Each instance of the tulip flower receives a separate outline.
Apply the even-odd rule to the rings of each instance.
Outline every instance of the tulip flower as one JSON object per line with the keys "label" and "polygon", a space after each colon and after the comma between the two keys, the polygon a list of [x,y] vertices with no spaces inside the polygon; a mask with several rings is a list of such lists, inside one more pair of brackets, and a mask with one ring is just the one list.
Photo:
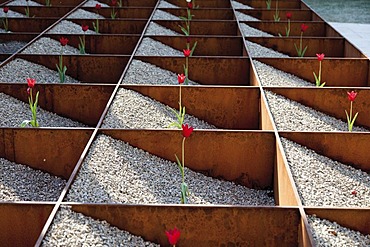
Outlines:
{"label": "tulip flower", "polygon": [[27,82],[28,86],[27,91],[30,109],[31,109],[32,119],[33,120],[25,120],[21,123],[21,127],[25,127],[29,124],[33,127],[39,127],[39,125],[37,121],[37,106],[38,102],[39,92],[36,93],[35,102],[33,99],[33,95],[32,91],[35,85],[36,81],[36,80],[31,78],[27,78]]}
{"label": "tulip flower", "polygon": [[346,115],[347,119],[348,126],[348,130],[351,132],[355,121],[358,115],[358,111],[352,118],[353,105],[353,101],[354,102],[356,98],[358,93],[353,91],[349,92],[347,92],[347,96],[349,101],[350,101],[350,113],[348,114],[349,113],[345,110]]}
{"label": "tulip flower", "polygon": [[187,77],[183,74],[178,74],[178,80],[179,84],[185,83],[184,82],[186,78]]}
{"label": "tulip flower", "polygon": [[314,71],[313,73],[315,80],[315,82],[317,87],[324,87],[324,86],[326,83],[327,82],[321,83],[321,79],[322,63],[323,59],[324,61],[325,54],[323,53],[321,54],[316,54],[317,57],[319,62],[319,75],[317,76]]}
{"label": "tulip flower", "polygon": [[188,4],[187,2],[187,7],[190,9],[194,8],[193,7],[193,5],[190,1]]}
{"label": "tulip flower", "polygon": [[101,8],[101,4],[96,4],[95,7],[96,10],[100,10]]}
{"label": "tulip flower", "polygon": [[[287,12],[286,15],[287,23],[287,27],[285,27],[286,33],[286,37],[289,37],[290,33],[291,26],[290,22],[291,16],[292,18],[292,14],[291,12]],[[281,36],[280,33],[279,36]]]}
{"label": "tulip flower", "polygon": [[56,65],[59,75],[60,83],[64,83],[66,78],[66,74],[67,68],[64,64],[63,66],[63,47],[67,45],[69,40],[67,38],[61,37],[60,39],[60,43],[62,48],[61,49],[61,55],[59,57],[59,66],[57,63]]}
{"label": "tulip flower", "polygon": [[7,32],[8,30],[8,15],[9,7],[5,7],[4,6],[3,11],[5,13],[5,17],[6,18],[2,19],[3,26],[5,31]]}
{"label": "tulip flower", "polygon": [[357,191],[355,190],[354,190],[350,193],[353,195],[357,195]]}
{"label": "tulip flower", "polygon": [[78,46],[79,48],[80,54],[86,54],[85,47],[86,40],[85,33],[89,28],[89,26],[87,25],[82,24],[81,26],[82,30],[84,33],[82,37],[83,38],[79,37],[80,42]]}
{"label": "tulip flower", "polygon": [[307,25],[303,23],[301,26],[301,31],[300,40],[299,49],[295,43],[294,45],[296,50],[299,57],[303,57],[308,47],[307,45],[303,50],[302,43],[303,33],[308,29],[308,25]]}
{"label": "tulip flower", "polygon": [[168,240],[170,244],[170,245],[175,246],[177,243],[180,237],[180,233],[181,234],[179,230],[176,227],[172,230],[170,230],[165,232]]}
{"label": "tulip flower", "polygon": [[9,10],[9,7],[4,7],[3,10],[4,13],[7,14]]}
{"label": "tulip flower", "polygon": [[83,32],[86,32],[89,28],[89,26],[87,25],[83,25],[82,23],[82,27],[81,25]]}
{"label": "tulip flower", "polygon": [[184,48],[183,53],[185,57],[189,57],[191,53],[191,50],[187,49],[185,49]]}
{"label": "tulip flower", "polygon": [[188,138],[191,134],[193,132],[194,128],[190,126],[187,125],[189,124],[183,124],[182,126],[182,130],[183,136],[184,138]]}
{"label": "tulip flower", "polygon": [[177,121],[174,122],[169,125],[168,127],[176,127],[180,129],[182,128],[183,120],[184,122],[185,112],[185,107],[182,107],[182,95],[181,91],[182,85],[185,81],[186,80],[186,76],[183,74],[178,74],[177,77],[179,85],[179,112],[176,111],[171,108],[175,115],[176,115]]}
{"label": "tulip flower", "polygon": [[[99,18],[97,18],[93,24],[94,31],[98,34],[99,34]],[[100,4],[96,4],[95,7],[97,15],[99,15],[99,10],[101,9],[101,5]]]}
{"label": "tulip flower", "polygon": [[292,17],[292,13],[291,12],[287,12],[286,15],[286,17],[289,21]]}
{"label": "tulip flower", "polygon": [[116,10],[115,12],[115,7],[117,4],[117,0],[111,0],[111,4],[110,5],[112,6],[111,17],[113,19],[115,19],[117,14]]}
{"label": "tulip flower", "polygon": [[60,39],[60,43],[62,46],[66,46],[68,44],[69,40],[67,38],[61,37]]}

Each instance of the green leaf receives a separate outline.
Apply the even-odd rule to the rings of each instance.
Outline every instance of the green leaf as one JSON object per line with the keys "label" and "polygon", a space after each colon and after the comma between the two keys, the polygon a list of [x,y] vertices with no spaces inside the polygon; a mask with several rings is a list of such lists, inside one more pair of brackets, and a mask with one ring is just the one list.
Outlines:
{"label": "green leaf", "polygon": [[25,120],[21,123],[20,127],[24,128],[25,127],[29,124],[30,124],[31,121],[27,120]]}
{"label": "green leaf", "polygon": [[352,127],[358,115],[358,111],[353,118],[351,124]]}
{"label": "green leaf", "polygon": [[196,41],[193,46],[191,50],[190,56],[192,56],[195,49],[197,45],[197,41]]}
{"label": "green leaf", "polygon": [[189,20],[186,18],[188,17],[178,16],[181,20],[185,21]]}
{"label": "green leaf", "polygon": [[348,112],[345,110],[346,115],[347,119],[348,127],[350,127],[350,122],[351,124],[350,120],[351,121],[349,117]]}
{"label": "green leaf", "polygon": [[298,49],[296,44],[294,43],[295,48],[298,54],[298,57],[300,53],[299,49]]}
{"label": "green leaf", "polygon": [[181,174],[183,174],[184,170],[183,172],[183,167],[180,160],[179,159],[175,153],[176,160],[180,170]]}
{"label": "green leaf", "polygon": [[309,46],[306,46],[303,51],[301,55],[301,57],[303,57],[308,47]]}
{"label": "green leaf", "polygon": [[188,30],[183,27],[179,25],[179,26],[184,34],[187,36],[189,36],[189,34]]}
{"label": "green leaf", "polygon": [[326,83],[327,82],[325,82],[321,84],[320,87],[324,87]]}

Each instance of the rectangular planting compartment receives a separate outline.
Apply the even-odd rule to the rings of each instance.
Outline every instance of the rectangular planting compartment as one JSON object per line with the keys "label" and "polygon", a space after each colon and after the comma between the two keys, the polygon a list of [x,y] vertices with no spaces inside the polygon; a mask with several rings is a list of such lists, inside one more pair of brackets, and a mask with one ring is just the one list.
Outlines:
{"label": "rectangular planting compartment", "polygon": [[[199,5],[199,8],[231,8],[230,2],[229,1],[217,0],[203,0],[195,3],[197,4],[195,5]],[[180,7],[182,8],[186,8],[187,7],[187,3],[186,1],[180,2],[176,0],[167,0],[167,2]]]}
{"label": "rectangular planting compartment", "polygon": [[[204,9],[201,8],[197,9],[192,9],[190,14],[194,15],[192,19],[195,20],[200,20],[198,19],[205,20],[233,20],[234,18],[234,14],[232,10],[233,9]],[[169,13],[175,16],[181,16],[186,17],[187,15],[187,10],[183,8],[179,9],[173,8],[168,8],[164,9],[159,9],[161,10]]]}
{"label": "rectangular planting compartment", "polygon": [[26,203],[0,203],[0,241],[3,246],[21,246],[32,247],[38,238],[55,204],[49,203],[41,203],[43,204],[30,203]]}
{"label": "rectangular planting compartment", "polygon": [[[52,6],[76,6],[82,3],[84,1],[82,0],[60,0],[54,1],[56,0],[51,0]],[[45,3],[45,1],[43,0],[32,0],[40,4],[44,5]]]}
{"label": "rectangular planting compartment", "polygon": [[[302,43],[302,47],[308,47],[304,55],[306,57],[316,57],[316,53],[325,53],[326,57],[336,57],[361,58],[365,56],[362,53],[352,45],[346,42],[344,38],[314,38],[304,37]],[[259,44],[262,46],[266,47],[293,57],[297,57],[297,52],[294,45],[295,43],[299,47],[300,42],[300,38],[285,38],[275,37],[271,38],[257,37],[247,37],[246,40]]]}
{"label": "rectangular planting compartment", "polygon": [[[130,20],[114,19],[116,20],[108,19],[99,19],[99,32],[103,34],[141,34],[143,31],[146,24],[147,20]],[[94,19],[67,19],[81,26],[82,25],[86,25],[86,23],[91,23],[88,25],[92,27],[92,23],[96,20]]]}
{"label": "rectangular planting compartment", "polygon": [[[370,84],[370,64],[368,59],[339,59],[331,58],[322,60],[322,70],[321,81],[326,82],[325,87],[368,87]],[[277,69],[297,76],[305,80],[312,82],[314,87],[315,80],[313,74],[314,71],[318,75],[319,63],[317,59],[313,59],[305,58],[307,59],[293,58],[257,58],[255,60],[271,66]],[[356,71],[356,73],[351,73],[351,71]]]}
{"label": "rectangular planting compartment", "polygon": [[22,48],[35,37],[38,35],[36,34],[21,34],[7,33],[5,34],[0,34],[0,44],[1,42],[0,53],[3,54],[8,54],[10,55],[15,53],[20,49]]}
{"label": "rectangular planting compartment", "polygon": [[[282,1],[279,1],[278,4],[279,9],[300,9],[301,7],[301,2],[296,0],[286,0]],[[257,0],[235,0],[238,2],[245,5],[248,5],[254,8],[258,8],[266,9],[267,7],[265,1]],[[274,0],[275,1],[271,1],[271,9],[275,8],[276,4],[276,1]]]}
{"label": "rectangular planting compartment", "polygon": [[[233,36],[237,36],[239,33],[237,22],[235,20],[217,21],[218,20],[212,21],[203,21],[195,20],[190,22],[191,35],[214,35]],[[185,22],[178,20],[180,21],[160,20],[152,20],[157,24],[176,32],[183,34],[179,26],[183,26]]]}
{"label": "rectangular planting compartment", "polygon": [[[153,11],[153,8],[147,7],[121,7],[123,8],[116,7],[114,9],[116,13],[116,18],[119,19],[148,19],[151,15]],[[101,8],[99,11],[99,15],[101,15],[108,19],[111,19],[111,15],[113,8]],[[89,12],[96,13],[96,11],[95,7],[83,7],[82,10],[89,11]]]}
{"label": "rectangular planting compartment", "polygon": [[[48,7],[44,5],[45,6],[29,6],[29,14],[31,17],[44,18],[50,17],[51,18],[62,17],[73,9],[73,7]],[[10,8],[11,10],[25,15],[25,6],[11,6]],[[45,4],[45,2],[42,3]]]}
{"label": "rectangular planting compartment", "polygon": [[[244,14],[258,19],[262,21],[274,21],[275,10],[272,5],[272,10],[264,10],[246,9],[248,10],[242,9],[237,9],[236,11]],[[309,10],[286,10],[293,14],[292,15],[291,21],[303,21],[301,22],[318,21],[313,17],[317,15],[313,12]],[[280,8],[280,22],[285,21],[287,20],[285,12],[283,12]]]}
{"label": "rectangular planting compartment", "polygon": [[[250,85],[249,79],[250,77],[250,63],[248,58],[244,57],[235,58],[231,57],[227,58],[223,57],[218,58],[214,57],[190,57],[189,62],[189,79],[199,83],[202,85],[235,85],[246,86]],[[146,63],[148,63],[177,74],[179,73],[183,73],[183,64],[185,64],[185,58],[173,57],[162,57],[159,60],[158,57],[140,56],[133,57]]]}
{"label": "rectangular planting compartment", "polygon": [[8,18],[9,24],[9,31],[19,33],[17,32],[30,33],[40,33],[58,20],[57,18],[40,18],[36,17],[34,18]]}
{"label": "rectangular planting compartment", "polygon": [[[73,85],[55,84],[36,84],[35,90],[40,92],[38,106],[43,109],[85,124],[94,127],[96,126],[109,100],[114,89],[114,85],[87,85],[77,84]],[[27,88],[26,79],[25,82],[21,84],[16,84],[0,83],[0,92],[1,92],[16,98],[28,104],[28,96],[26,92]],[[94,101],[94,105],[90,103]]]}

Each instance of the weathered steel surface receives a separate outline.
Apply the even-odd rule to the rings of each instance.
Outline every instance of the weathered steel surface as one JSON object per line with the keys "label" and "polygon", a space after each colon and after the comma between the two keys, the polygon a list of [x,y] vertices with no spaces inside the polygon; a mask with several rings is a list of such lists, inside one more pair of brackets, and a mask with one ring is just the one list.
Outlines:
{"label": "weathered steel surface", "polygon": [[[216,37],[198,36],[194,37],[190,36],[186,36],[191,39],[191,47],[196,41],[197,43],[196,49],[193,54],[195,56],[243,56],[244,44],[242,37]],[[153,39],[181,51],[186,48],[186,44],[187,40],[185,37],[177,36],[149,36]]]}
{"label": "weathered steel surface", "polygon": [[[250,60],[246,57],[191,57],[189,60],[189,78],[192,80],[204,85],[238,85],[247,86],[249,85],[250,69]],[[136,56],[135,59],[150,63],[167,70],[169,70],[175,73],[183,73],[183,66],[185,63],[185,57],[162,57],[159,60],[158,57],[140,56]]]}
{"label": "weathered steel surface", "polygon": [[[281,9],[300,9],[301,5],[301,2],[296,0],[286,0],[282,1],[278,1],[278,8]],[[262,8],[266,9],[267,8],[266,3],[265,1],[257,0],[238,0],[240,3],[248,5],[254,8]],[[273,0],[275,1],[271,1],[271,9],[273,9],[276,7],[276,3],[277,1]]]}
{"label": "weathered steel surface", "polygon": [[[116,18],[121,19],[148,19],[152,13],[153,12],[153,8],[147,7],[128,7],[130,8],[124,7],[120,8],[115,6],[114,10],[116,13]],[[111,14],[113,10],[113,8],[101,8],[98,12],[100,16],[101,15],[108,19],[111,19]],[[96,7],[85,7],[81,9],[83,9],[87,11],[95,13],[97,12],[95,8]],[[140,2],[142,1],[138,1],[136,2]]]}
{"label": "weathered steel surface", "polygon": [[[135,20],[113,19],[115,20],[109,19],[99,19],[99,32],[103,34],[105,33],[108,34],[142,34],[143,31],[146,24],[147,20],[142,19],[140,20]],[[89,24],[89,26],[92,26],[93,19],[68,19],[71,21],[80,25],[85,24],[83,25]]]}
{"label": "weathered steel surface", "polygon": [[177,206],[155,205],[151,206],[137,205],[120,205],[108,204],[102,205],[80,204],[72,205],[72,209],[76,211],[92,217],[106,220],[111,224],[128,231],[134,234],[142,236],[144,239],[158,243],[164,246],[169,245],[164,231],[177,227],[181,232],[181,236],[178,244],[182,246],[247,246],[251,245],[256,246],[298,246],[298,226],[300,222],[300,216],[298,208],[245,207],[189,206]]}
{"label": "weathered steel surface", "polygon": [[[339,59],[331,58],[322,60],[322,74],[321,76],[322,82],[326,82],[326,87],[365,87],[370,85],[370,62],[366,59]],[[296,58],[258,58],[256,60],[274,67],[278,69],[295,75],[303,79],[312,82],[315,86],[315,80],[312,72],[319,73],[319,63],[317,58],[306,59]],[[356,74],[352,72],[356,70]]]}
{"label": "weathered steel surface", "polygon": [[[186,107],[186,112],[220,128],[229,129],[234,129],[255,130],[259,129],[259,88],[235,87],[220,87],[198,86],[194,87],[190,86],[182,86],[182,105]],[[136,91],[171,107],[178,109],[179,91],[179,86],[122,86],[124,88]]]}
{"label": "weathered steel surface", "polygon": [[320,133],[316,132],[280,132],[280,136],[284,137],[309,148],[314,150],[317,153],[362,170],[369,173],[370,171],[370,162],[369,164],[370,156],[369,150],[370,142],[370,133],[358,133],[324,132]]}
{"label": "weathered steel surface", "polygon": [[[76,6],[84,1],[85,0],[52,0],[52,6]],[[43,0],[32,0],[38,2],[40,4],[45,4],[45,1]]]}
{"label": "weathered steel surface", "polygon": [[32,247],[36,241],[49,215],[53,208],[54,204],[48,203],[37,204],[35,203],[0,203],[0,245],[8,247],[17,246]]}
{"label": "weathered steel surface", "polygon": [[[6,45],[7,42],[16,41],[21,41],[26,43],[30,42],[33,38],[37,36],[37,34],[36,33],[32,34],[24,34],[6,33],[1,33],[0,36],[0,41],[2,45]],[[14,53],[10,53],[8,54],[12,54]],[[4,53],[4,51],[1,52]]]}
{"label": "weathered steel surface", "polygon": [[42,170],[57,176],[63,177],[64,179],[68,179],[78,160],[84,148],[92,133],[92,130],[84,129],[54,129],[4,128],[0,128],[0,156],[17,163],[28,165],[33,168]]}
{"label": "weathered steel surface", "polygon": [[[196,5],[199,5],[199,8],[230,8],[231,6],[230,2],[229,1],[219,0],[198,0],[200,1],[196,1]],[[171,0],[166,1],[172,4],[181,7],[187,7],[187,2],[185,1]]]}
{"label": "weathered steel surface", "polygon": [[[45,4],[45,0],[41,3],[45,6],[29,6],[29,13],[31,17],[43,17],[41,18],[48,17],[54,18],[58,17],[61,17],[68,13],[68,12],[72,10],[73,7],[46,7]],[[20,13],[25,15],[25,6],[10,6],[10,10]]]}
{"label": "weathered steel surface", "polygon": [[37,33],[39,33],[43,31],[58,20],[58,18],[40,18],[37,17],[33,18],[9,18],[8,20],[9,24],[8,29],[12,32]]}
{"label": "weathered steel surface", "polygon": [[[201,9],[192,9],[190,14],[194,15],[192,20],[199,20],[197,19],[208,20],[233,20],[234,18],[234,13],[232,9],[203,9],[199,8]],[[186,17],[187,15],[187,10],[183,8],[182,9],[168,8],[166,9],[161,9],[161,10],[169,13],[176,16],[181,16]],[[200,5],[203,3],[200,1],[195,3]]]}
{"label": "weathered steel surface", "polygon": [[[185,149],[186,166],[196,171],[204,173],[210,176],[236,182],[251,188],[272,188],[273,170],[273,165],[275,157],[275,143],[274,134],[270,132],[244,131],[194,131],[191,136],[186,140]],[[153,154],[174,162],[176,161],[175,154],[181,155],[181,150],[182,134],[180,130],[103,130],[100,132],[129,143],[134,146],[145,150]]]}
{"label": "weathered steel surface", "polygon": [[[275,10],[274,9],[268,10],[246,9],[238,9],[238,11],[256,18],[263,21],[274,21]],[[309,10],[290,10],[288,11],[292,13],[292,16],[291,21],[304,21],[306,22],[314,20],[312,18],[313,12]],[[285,12],[280,11],[280,21],[285,21],[287,20]]]}
{"label": "weathered steel surface", "polygon": [[301,214],[301,218],[299,228],[298,236],[299,242],[298,246],[310,247],[315,245],[314,244],[314,243],[311,230],[309,229],[311,229],[308,223],[307,218],[304,211],[302,207],[300,207],[299,210]]}
{"label": "weathered steel surface", "polygon": [[[323,88],[282,88],[265,88],[268,90],[302,104],[337,118],[341,119],[345,122],[347,122],[345,111],[349,112],[350,108],[350,102],[347,97],[347,92],[354,90],[349,88],[331,88],[327,87]],[[353,104],[353,109],[354,113],[359,112],[358,116],[356,119],[355,125],[359,125],[370,128],[370,118],[368,117],[370,114],[370,103],[368,99],[370,98],[370,91],[366,88],[359,88],[356,90],[358,94]]]}
{"label": "weathered steel surface", "polygon": [[[238,27],[237,22],[233,20],[229,20],[219,21],[218,20],[212,21],[209,20],[205,21],[193,20],[190,24],[191,35],[217,35],[234,36],[238,35]],[[179,26],[183,26],[185,22],[181,21],[158,20],[153,21],[158,24],[181,34],[183,34]]]}

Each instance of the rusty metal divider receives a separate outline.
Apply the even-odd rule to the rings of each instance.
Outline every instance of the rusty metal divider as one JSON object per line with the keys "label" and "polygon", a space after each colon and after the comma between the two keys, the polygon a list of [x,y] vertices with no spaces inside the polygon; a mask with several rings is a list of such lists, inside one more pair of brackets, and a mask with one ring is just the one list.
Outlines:
{"label": "rusty metal divider", "polygon": [[[230,2],[229,1],[219,0],[202,0],[200,6],[201,4],[200,9],[205,8],[230,8],[231,6]],[[171,3],[171,4],[179,6],[181,8],[186,8],[187,6],[187,5],[186,1],[181,1],[181,2],[177,0],[167,0],[167,2]]]}
{"label": "rusty metal divider", "polygon": [[[301,1],[299,0],[282,0],[284,1],[279,1],[279,8],[282,9],[300,9],[301,7]],[[265,1],[261,0],[237,0],[240,2],[244,4],[246,4],[254,8],[261,9],[266,9],[266,5]],[[271,6],[274,7],[276,3],[276,0],[272,1]]]}
{"label": "rusty metal divider", "polygon": [[[195,16],[191,19],[194,20],[233,20],[234,14],[233,16],[233,11],[229,8],[210,8],[204,9],[198,8],[200,9],[192,9],[192,13]],[[176,16],[187,16],[187,12],[186,8],[161,8],[161,10],[169,13]]]}
{"label": "rusty metal divider", "polygon": [[[40,18],[50,17],[53,18],[57,17],[61,17],[65,15],[73,9],[73,7],[48,7],[44,5],[42,6],[29,6],[29,14],[30,16],[34,16]],[[9,5],[9,9],[20,13],[24,13],[25,11],[25,6],[13,6]]]}
{"label": "rusty metal divider", "polygon": [[[151,14],[153,10],[153,7],[146,6],[148,7],[115,7],[114,9],[116,13],[116,18],[114,19],[148,19]],[[112,9],[114,8],[110,7],[104,7],[99,10],[99,15],[101,15],[108,19],[112,20],[111,17]],[[95,7],[82,7],[82,9],[91,12],[96,12]]]}
{"label": "rusty metal divider", "polygon": [[[275,10],[273,9],[269,10],[263,9],[238,9],[238,11],[247,15],[249,15],[262,21],[274,21],[273,16],[275,14]],[[313,12],[310,10],[285,10],[292,13],[292,16],[291,21],[299,21],[306,22],[313,21]],[[282,21],[286,22],[287,19],[285,14],[280,16],[280,21]],[[282,9],[279,10],[282,11]]]}

